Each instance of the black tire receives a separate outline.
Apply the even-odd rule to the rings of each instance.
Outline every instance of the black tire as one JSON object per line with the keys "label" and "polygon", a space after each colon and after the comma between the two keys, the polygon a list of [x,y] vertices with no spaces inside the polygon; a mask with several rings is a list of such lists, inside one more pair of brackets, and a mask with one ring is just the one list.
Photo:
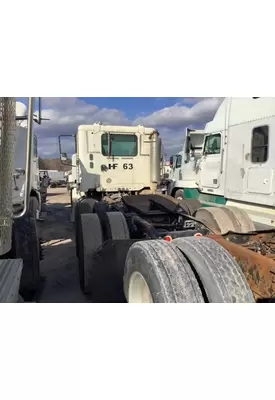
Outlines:
{"label": "black tire", "polygon": [[79,231],[79,221],[80,217],[79,210],[79,206],[80,202],[79,201],[75,203],[74,208],[74,227],[75,241],[76,255],[78,259],[79,257],[79,237],[78,239]]}
{"label": "black tire", "polygon": [[185,212],[188,211],[187,214],[193,216],[200,207],[201,209],[201,204],[198,200],[194,199],[184,199],[179,201],[179,205],[182,207]]}
{"label": "black tire", "polygon": [[35,218],[34,218],[28,214],[14,221],[14,245],[15,257],[23,259],[23,268],[20,286],[20,292],[23,298],[33,296],[38,291],[40,282],[40,242]]}
{"label": "black tire", "polygon": [[128,225],[123,213],[119,212],[108,212],[107,215],[107,220],[106,222],[108,226],[107,230],[108,238],[106,239],[117,240],[125,240],[130,239],[130,235]]}
{"label": "black tire", "polygon": [[80,286],[84,294],[91,294],[91,282],[93,266],[93,257],[96,252],[103,242],[101,224],[98,215],[94,213],[89,213],[87,214],[81,214],[79,222],[79,263],[78,261],[79,269],[79,278]]}
{"label": "black tire", "polygon": [[[124,277],[124,292],[128,302],[135,302],[172,303],[203,303],[204,301],[202,294],[194,273],[191,268],[186,259],[176,246],[161,240],[151,240],[147,241],[140,241],[133,244],[128,252],[125,264]],[[149,288],[151,295],[151,301],[135,301],[135,283],[134,278],[141,275]]]}
{"label": "black tire", "polygon": [[30,199],[29,208],[29,212],[32,217],[36,218],[37,211],[39,208],[39,203],[36,197],[35,196],[31,196]]}
{"label": "black tire", "polygon": [[181,200],[185,198],[184,194],[184,190],[180,189],[176,191],[174,197],[177,199]]}
{"label": "black tire", "polygon": [[80,226],[79,228],[80,220],[80,215],[84,214],[93,213],[94,211],[94,207],[97,201],[95,199],[89,198],[84,198],[86,199],[82,199],[76,203],[74,212],[75,212],[74,216],[75,230],[75,238],[76,252],[76,256],[79,257],[79,240],[78,235],[79,237],[79,232]]}
{"label": "black tire", "polygon": [[198,280],[203,288],[205,296],[207,297],[209,303],[254,303],[255,301],[252,292],[244,275],[240,267],[230,254],[220,245],[212,239],[203,237],[176,238],[173,242],[188,260],[195,270],[197,275]]}

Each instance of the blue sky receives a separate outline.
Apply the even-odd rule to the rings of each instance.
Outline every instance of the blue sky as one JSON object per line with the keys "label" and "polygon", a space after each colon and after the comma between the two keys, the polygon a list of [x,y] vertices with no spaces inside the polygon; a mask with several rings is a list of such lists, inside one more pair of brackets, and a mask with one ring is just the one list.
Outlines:
{"label": "blue sky", "polygon": [[[61,134],[71,134],[77,132],[77,125],[99,122],[117,125],[136,125],[140,124],[150,127],[155,127],[159,130],[167,156],[174,154],[181,150],[185,130],[187,126],[191,128],[202,128],[206,123],[212,119],[223,98],[215,97],[203,97],[199,98],[183,97],[165,97],[161,98],[135,97],[130,98],[112,97],[107,98],[81,97],[61,98],[54,97],[50,98],[42,98],[42,115],[46,118],[50,118],[50,121],[44,121],[41,126],[35,125],[35,130],[38,137],[39,147],[39,154],[43,157],[52,158],[59,157],[57,137]],[[17,98],[17,100],[26,104],[27,98]]]}
{"label": "blue sky", "polygon": [[101,108],[107,107],[108,108],[117,108],[123,110],[128,118],[134,119],[140,115],[145,114],[149,114],[154,112],[161,108],[172,106],[174,104],[178,101],[178,98],[151,98],[147,97],[125,98],[118,97],[110,98],[79,98],[90,104],[94,104]]}
{"label": "blue sky", "polygon": [[[101,108],[117,108],[124,111],[126,115],[129,119],[134,119],[140,115],[153,113],[161,108],[173,106],[173,105],[182,100],[182,98],[172,97],[155,98],[153,97],[128,97],[130,98],[122,97],[78,97],[76,98],[86,102],[86,103],[95,105]],[[26,98],[20,98],[20,97],[16,100],[26,103]]]}

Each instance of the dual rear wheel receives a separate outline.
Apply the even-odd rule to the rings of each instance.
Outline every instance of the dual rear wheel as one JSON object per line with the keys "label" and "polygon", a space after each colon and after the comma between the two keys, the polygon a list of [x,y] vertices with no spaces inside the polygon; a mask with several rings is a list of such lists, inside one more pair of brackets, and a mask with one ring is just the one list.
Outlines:
{"label": "dual rear wheel", "polygon": [[[220,303],[254,302],[254,298],[246,279],[240,267],[230,254],[220,245],[212,239],[204,237],[179,238],[170,243],[160,240],[145,240],[129,244],[122,263],[117,265],[115,258],[117,252],[113,249],[112,242],[120,243],[130,241],[130,236],[128,226],[124,215],[119,212],[105,213],[105,221],[101,221],[98,213],[87,213],[79,215],[78,225],[79,257],[79,274],[81,288],[85,294],[92,294],[101,290],[102,285],[109,286],[110,290],[120,292],[118,297],[115,292],[112,297],[117,302],[124,302],[123,298],[130,303]],[[98,254],[110,251],[110,256],[105,263],[101,263]],[[253,226],[243,217],[249,229]],[[120,281],[123,286],[123,296],[119,287]],[[100,275],[102,280],[95,282],[96,276]],[[103,250],[107,240],[110,246]],[[118,282],[112,286],[111,280]],[[99,275],[95,272],[99,270]]]}
{"label": "dual rear wheel", "polygon": [[124,292],[129,303],[249,303],[255,302],[252,292],[240,267],[226,250],[213,240],[205,237],[176,238],[172,243],[160,241],[144,241],[133,244],[128,253],[125,265],[124,280]]}

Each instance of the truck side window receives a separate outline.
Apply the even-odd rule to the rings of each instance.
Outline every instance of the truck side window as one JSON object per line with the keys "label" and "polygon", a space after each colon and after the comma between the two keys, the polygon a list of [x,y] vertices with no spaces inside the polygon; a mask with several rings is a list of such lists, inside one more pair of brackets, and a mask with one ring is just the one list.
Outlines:
{"label": "truck side window", "polygon": [[206,137],[204,149],[204,154],[211,155],[216,154],[220,154],[221,148],[221,134],[215,134],[207,137]]}
{"label": "truck side window", "polygon": [[182,156],[180,155],[179,154],[176,158],[176,164],[175,168],[180,168],[182,164]]}
{"label": "truck side window", "polygon": [[269,127],[267,126],[261,126],[253,129],[252,134],[251,156],[251,159],[252,163],[262,163],[266,162],[268,158],[269,136]]}
{"label": "truck side window", "polygon": [[[111,149],[112,147],[112,152],[111,156],[116,157],[126,157],[128,156],[133,157],[137,155],[137,136],[132,134],[111,134],[110,139],[112,142]],[[104,156],[108,156],[108,134],[106,133],[107,134],[102,134],[101,141],[102,149],[102,153]]]}

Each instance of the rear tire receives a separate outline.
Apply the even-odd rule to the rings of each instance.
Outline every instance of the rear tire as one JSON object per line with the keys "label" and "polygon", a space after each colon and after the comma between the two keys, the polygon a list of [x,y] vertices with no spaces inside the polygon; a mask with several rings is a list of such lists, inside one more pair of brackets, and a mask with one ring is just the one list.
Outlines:
{"label": "rear tire", "polygon": [[87,214],[80,214],[79,230],[78,234],[79,238],[79,259],[78,263],[79,267],[79,278],[80,286],[84,294],[91,294],[91,283],[92,275],[94,264],[93,258],[96,252],[103,242],[101,224],[98,215],[94,213]]}
{"label": "rear tire", "polygon": [[204,301],[200,288],[193,272],[185,257],[182,254],[174,245],[161,240],[151,240],[147,241],[141,241],[137,242],[131,246],[128,252],[125,264],[124,277],[124,291],[126,298],[129,303],[203,303]]}
{"label": "rear tire", "polygon": [[94,199],[90,198],[86,198],[79,201],[75,204],[74,214],[75,228],[75,239],[76,251],[76,255],[79,259],[79,237],[80,221],[80,217],[82,214],[86,214],[93,213],[95,205],[98,202]]}
{"label": "rear tire", "polygon": [[39,203],[36,197],[35,196],[31,196],[30,198],[29,209],[29,213],[30,213],[32,217],[36,218],[37,216],[37,212],[39,209]]}
{"label": "rear tire", "polygon": [[130,239],[130,235],[128,225],[123,213],[119,212],[108,212],[107,215],[107,219],[106,223],[107,227],[107,239],[116,240],[126,240]]}
{"label": "rear tire", "polygon": [[180,189],[175,192],[175,196],[174,197],[178,200],[183,200],[185,198],[184,194],[184,190]]}
{"label": "rear tire", "polygon": [[173,242],[188,260],[195,270],[197,275],[198,280],[201,284],[209,303],[255,303],[254,297],[246,279],[240,267],[230,254],[220,245],[212,239],[204,237],[177,238]]}
{"label": "rear tire", "polygon": [[28,214],[14,221],[14,242],[15,258],[23,258],[23,268],[20,287],[20,292],[24,298],[31,296],[31,297],[38,291],[40,282],[40,242],[35,218]]}

